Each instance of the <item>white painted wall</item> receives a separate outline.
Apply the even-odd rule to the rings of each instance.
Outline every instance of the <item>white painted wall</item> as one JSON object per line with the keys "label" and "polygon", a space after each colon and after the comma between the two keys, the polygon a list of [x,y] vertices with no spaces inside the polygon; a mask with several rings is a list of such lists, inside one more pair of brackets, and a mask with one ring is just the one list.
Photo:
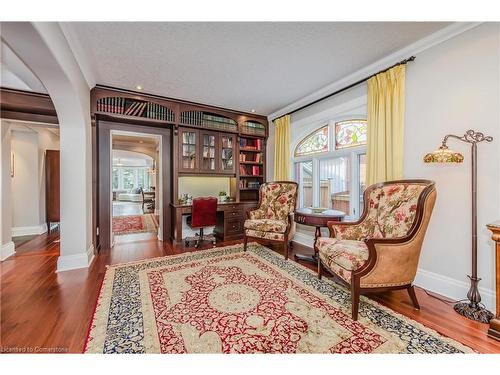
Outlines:
{"label": "white painted wall", "polygon": [[29,130],[13,130],[11,133],[11,147],[15,159],[14,176],[11,180],[12,186],[12,222],[13,236],[18,235],[17,228],[36,227],[40,225],[39,214],[38,149],[38,135],[35,131]]}
{"label": "white painted wall", "polygon": [[493,144],[479,144],[478,151],[478,271],[482,280],[480,285],[484,303],[493,308],[494,272],[493,242],[485,225],[500,218],[499,151],[500,145],[499,88],[500,50],[499,25],[495,23],[481,25],[419,54],[407,70],[406,87],[406,116],[404,172],[406,178],[422,177],[436,181],[438,197],[422,251],[419,274],[416,283],[456,299],[463,298],[468,286],[467,274],[471,273],[471,224],[470,151],[466,144],[450,139],[449,146],[465,155],[464,165],[425,165],[422,161],[422,155],[438,147],[444,135],[451,133],[461,135],[468,129],[478,130],[494,137]]}
{"label": "white painted wall", "polygon": [[0,260],[4,260],[14,253],[14,244],[11,238],[12,217],[11,208],[11,199],[10,201],[11,189],[10,162],[11,150],[11,139],[10,124],[4,120],[0,120],[0,133],[1,137],[0,148],[0,166],[0,213]]}
{"label": "white painted wall", "polygon": [[[452,133],[460,135],[470,128],[482,131],[494,137],[493,144],[479,144],[478,199],[479,264],[480,288],[484,304],[492,310],[494,305],[494,270],[493,243],[485,226],[489,222],[500,219],[500,192],[500,92],[500,31],[497,22],[478,26],[426,49],[421,46],[415,61],[408,65],[406,81],[406,109],[404,170],[405,178],[427,178],[437,182],[438,197],[421,255],[416,284],[454,299],[464,299],[469,285],[466,275],[471,273],[470,160],[469,148],[465,145],[451,140],[449,145],[464,154],[466,159],[463,165],[450,166],[438,165],[426,165],[421,161],[424,154],[437,148],[445,134]],[[320,120],[324,115],[335,116],[340,105],[330,101],[322,103],[292,116],[291,149],[301,137],[320,125]],[[274,147],[274,127],[271,123],[267,152],[269,165],[267,175],[268,181],[273,179]],[[300,229],[296,240],[304,243],[313,243],[309,232]],[[351,104],[362,99],[366,88],[362,87],[352,93]],[[349,102],[344,93],[336,97],[339,102]]]}
{"label": "white painted wall", "polygon": [[59,139],[54,133],[36,124],[25,123],[24,125],[11,125],[11,149],[15,159],[14,176],[11,181],[12,235],[13,237],[23,235],[40,234],[46,232],[45,171],[45,150],[59,150]]}

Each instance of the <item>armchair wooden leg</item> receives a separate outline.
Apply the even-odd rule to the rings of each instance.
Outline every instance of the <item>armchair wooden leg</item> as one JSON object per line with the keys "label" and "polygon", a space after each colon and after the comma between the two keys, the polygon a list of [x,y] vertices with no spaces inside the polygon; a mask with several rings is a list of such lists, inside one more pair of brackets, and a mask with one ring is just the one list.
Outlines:
{"label": "armchair wooden leg", "polygon": [[247,245],[248,239],[245,233],[244,236],[244,251],[247,251]]}
{"label": "armchair wooden leg", "polygon": [[322,277],[322,266],[321,261],[319,256],[318,254],[317,261],[318,279],[320,279],[321,281]]}
{"label": "armchair wooden leg", "polygon": [[285,260],[289,259],[288,258],[289,247],[288,246],[288,239],[285,238],[284,245],[284,252]]}
{"label": "armchair wooden leg", "polygon": [[408,293],[415,309],[417,310],[421,309],[420,308],[415,291],[413,285],[409,285],[407,288]]}
{"label": "armchair wooden leg", "polygon": [[351,293],[352,315],[352,320],[357,321],[358,319],[359,304],[360,296],[360,289],[359,280],[356,281],[354,278],[351,281]]}

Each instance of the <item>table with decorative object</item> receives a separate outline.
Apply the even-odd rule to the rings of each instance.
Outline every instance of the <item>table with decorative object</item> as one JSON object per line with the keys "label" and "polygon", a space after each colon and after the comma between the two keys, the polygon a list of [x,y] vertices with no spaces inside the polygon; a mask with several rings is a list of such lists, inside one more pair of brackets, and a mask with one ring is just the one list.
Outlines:
{"label": "table with decorative object", "polygon": [[329,209],[313,208],[300,208],[295,211],[294,218],[295,222],[299,224],[316,227],[315,234],[314,245],[313,247],[315,252],[313,255],[303,254],[295,254],[295,260],[317,263],[316,244],[317,239],[321,236],[321,227],[327,227],[327,222],[332,221],[342,221],[346,214],[341,211]]}
{"label": "table with decorative object", "polygon": [[492,233],[492,238],[495,242],[495,253],[496,263],[495,267],[496,273],[496,312],[495,316],[490,321],[490,327],[488,331],[488,336],[500,341],[500,220],[495,222],[487,225],[487,227]]}

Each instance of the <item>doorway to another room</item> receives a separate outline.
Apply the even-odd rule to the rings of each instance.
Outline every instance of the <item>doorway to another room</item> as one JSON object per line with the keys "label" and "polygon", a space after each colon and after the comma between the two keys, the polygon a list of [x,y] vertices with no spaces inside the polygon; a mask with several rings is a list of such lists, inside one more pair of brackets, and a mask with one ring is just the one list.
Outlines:
{"label": "doorway to another room", "polygon": [[112,153],[111,179],[112,207],[112,235],[114,244],[132,241],[157,238],[159,233],[161,206],[158,198],[161,194],[159,163],[160,153],[160,137],[143,133],[111,131]]}

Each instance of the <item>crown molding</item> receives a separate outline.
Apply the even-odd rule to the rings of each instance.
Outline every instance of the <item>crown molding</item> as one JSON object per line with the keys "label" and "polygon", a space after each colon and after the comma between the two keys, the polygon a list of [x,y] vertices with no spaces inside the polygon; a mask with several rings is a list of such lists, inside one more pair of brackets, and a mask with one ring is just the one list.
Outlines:
{"label": "crown molding", "polygon": [[480,25],[482,22],[458,22],[450,25],[415,42],[365,67],[318,90],[268,115],[268,121],[270,122],[274,119],[292,111],[349,85],[390,66],[412,55],[417,54]]}

